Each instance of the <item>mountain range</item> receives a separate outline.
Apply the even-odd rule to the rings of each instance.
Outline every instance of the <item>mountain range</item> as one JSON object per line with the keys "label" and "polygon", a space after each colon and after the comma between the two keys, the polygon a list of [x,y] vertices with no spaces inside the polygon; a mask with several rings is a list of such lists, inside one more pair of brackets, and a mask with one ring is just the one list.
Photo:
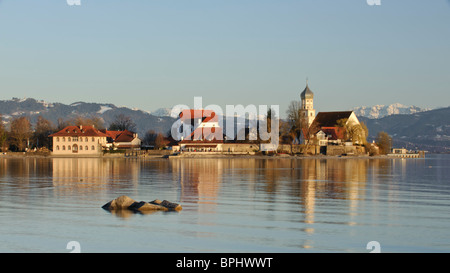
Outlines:
{"label": "mountain range", "polygon": [[[380,131],[387,132],[393,139],[393,147],[424,150],[435,153],[450,153],[450,107],[430,110],[412,106],[407,106],[397,103],[386,106],[378,105],[370,107],[365,106],[352,109],[360,120],[367,125],[369,132],[368,140],[374,140]],[[51,121],[54,125],[58,125],[58,119],[68,120],[78,117],[96,117],[101,119],[106,127],[120,114],[130,117],[136,125],[136,131],[142,138],[148,130],[152,130],[156,132],[167,133],[176,119],[170,116],[170,108],[161,108],[151,112],[123,107],[119,107],[111,104],[76,102],[69,105],[60,103],[50,103],[32,98],[22,99],[14,98],[10,100],[0,100],[0,113],[5,124],[15,117],[24,115],[29,117],[33,125],[39,116]]]}
{"label": "mountain range", "polygon": [[148,130],[153,130],[156,132],[167,133],[175,119],[165,115],[157,116],[152,113],[137,109],[131,109],[127,107],[118,107],[112,104],[76,102],[69,105],[61,103],[49,103],[44,101],[31,98],[22,99],[14,98],[11,100],[0,100],[0,113],[5,124],[8,124],[11,119],[18,116],[28,116],[33,125],[37,121],[38,115],[50,121],[56,126],[60,118],[65,121],[80,117],[87,118],[98,117],[103,123],[106,128],[112,123],[118,115],[122,114],[129,117],[136,125],[136,130],[139,136],[143,137]]}
{"label": "mountain range", "polygon": [[422,108],[415,106],[408,106],[398,103],[387,105],[364,106],[356,107],[351,110],[359,117],[365,117],[373,119],[377,119],[392,115],[403,114],[413,114],[426,111],[433,110],[429,108]]}

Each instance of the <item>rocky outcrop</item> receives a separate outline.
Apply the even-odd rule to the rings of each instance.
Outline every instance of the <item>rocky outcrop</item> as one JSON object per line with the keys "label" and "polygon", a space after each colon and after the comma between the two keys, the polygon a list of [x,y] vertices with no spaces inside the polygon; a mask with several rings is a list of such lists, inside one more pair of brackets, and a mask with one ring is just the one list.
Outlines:
{"label": "rocky outcrop", "polygon": [[127,196],[123,195],[109,202],[102,206],[103,209],[110,210],[121,210],[126,209],[130,210],[143,212],[148,211],[154,211],[158,210],[167,211],[178,211],[182,209],[181,205],[174,203],[170,202],[166,200],[161,201],[157,199],[153,201],[147,202],[142,201],[138,202]]}

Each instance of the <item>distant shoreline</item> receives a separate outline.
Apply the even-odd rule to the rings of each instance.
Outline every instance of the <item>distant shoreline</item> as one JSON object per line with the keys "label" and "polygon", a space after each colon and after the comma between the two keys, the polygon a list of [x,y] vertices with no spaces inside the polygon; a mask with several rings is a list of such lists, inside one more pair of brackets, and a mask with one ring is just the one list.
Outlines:
{"label": "distant shoreline", "polygon": [[400,157],[394,157],[386,155],[376,155],[372,156],[368,155],[296,155],[281,154],[273,155],[254,155],[238,154],[234,155],[226,154],[213,154],[209,155],[205,154],[198,155],[194,154],[185,155],[157,155],[135,156],[126,157],[125,154],[115,154],[96,156],[97,155],[87,156],[86,155],[80,156],[56,155],[30,154],[31,153],[7,153],[5,154],[0,154],[0,158],[101,158],[105,159],[112,158],[137,159],[177,159],[234,159],[232,158],[239,159],[279,159],[403,159]]}

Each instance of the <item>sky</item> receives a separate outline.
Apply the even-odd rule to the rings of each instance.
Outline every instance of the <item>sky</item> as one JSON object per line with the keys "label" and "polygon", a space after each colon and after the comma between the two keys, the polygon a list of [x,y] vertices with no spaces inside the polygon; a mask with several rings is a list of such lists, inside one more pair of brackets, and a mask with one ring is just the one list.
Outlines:
{"label": "sky", "polygon": [[107,103],[150,111],[179,104],[193,106],[195,97],[202,97],[203,105],[219,105],[225,110],[225,105],[278,105],[283,116],[291,100],[299,100],[308,78],[309,87],[314,93],[314,104],[316,111],[343,111],[359,106],[385,105],[395,103],[430,108],[450,106],[450,0],[381,0],[381,5],[368,5],[366,0],[83,0],[79,6],[69,6],[66,0],[0,0],[0,99],[27,98],[70,104],[78,101]]}

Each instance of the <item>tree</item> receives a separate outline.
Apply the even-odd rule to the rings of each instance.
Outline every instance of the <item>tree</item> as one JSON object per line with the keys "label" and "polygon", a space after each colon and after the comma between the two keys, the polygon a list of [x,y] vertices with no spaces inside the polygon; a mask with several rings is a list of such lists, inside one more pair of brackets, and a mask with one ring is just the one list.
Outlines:
{"label": "tree", "polygon": [[157,133],[153,130],[149,130],[145,135],[143,141],[145,145],[155,145],[155,141],[157,136]]}
{"label": "tree", "polygon": [[301,108],[301,103],[298,101],[291,101],[287,111],[287,116],[288,122],[290,126],[290,130],[289,135],[293,137],[293,141],[295,140],[299,140],[301,136],[302,132],[302,130],[305,126],[305,121],[302,109]]}
{"label": "tree", "polygon": [[11,122],[10,136],[11,140],[11,144],[15,145],[18,150],[23,152],[28,145],[29,138],[32,136],[31,125],[31,123],[27,117],[16,117],[18,118],[14,118]]}
{"label": "tree", "polygon": [[8,137],[6,129],[3,123],[2,117],[0,114],[0,149],[2,152],[6,152],[7,148],[7,137]]}
{"label": "tree", "polygon": [[69,121],[69,125],[82,126],[80,125],[88,126],[92,126],[100,130],[105,128],[103,119],[97,116],[85,117],[77,116],[79,117],[77,117],[71,121]]}
{"label": "tree", "polygon": [[391,151],[392,145],[392,138],[386,132],[382,131],[380,132],[379,132],[376,139],[376,143],[379,148],[380,155],[381,154],[387,154]]}
{"label": "tree", "polygon": [[52,123],[48,120],[44,119],[42,116],[38,116],[38,118],[36,124],[33,138],[36,144],[36,147],[45,147],[50,148],[50,140],[49,135],[54,132],[54,127]]}
{"label": "tree", "polygon": [[155,144],[155,149],[161,149],[165,147],[165,145],[164,136],[160,133],[158,133],[157,137],[156,135]]}
{"label": "tree", "polygon": [[366,140],[366,139],[368,135],[368,131],[367,126],[363,123],[362,122],[358,124],[349,124],[347,118],[343,118],[336,121],[336,126],[344,129],[344,139],[346,140],[350,140],[355,144],[365,145],[367,141]]}
{"label": "tree", "polygon": [[120,114],[115,116],[115,120],[111,123],[108,129],[108,130],[115,131],[122,131],[126,130],[131,131],[135,131],[136,127],[136,125],[129,116],[125,116],[124,114]]}

